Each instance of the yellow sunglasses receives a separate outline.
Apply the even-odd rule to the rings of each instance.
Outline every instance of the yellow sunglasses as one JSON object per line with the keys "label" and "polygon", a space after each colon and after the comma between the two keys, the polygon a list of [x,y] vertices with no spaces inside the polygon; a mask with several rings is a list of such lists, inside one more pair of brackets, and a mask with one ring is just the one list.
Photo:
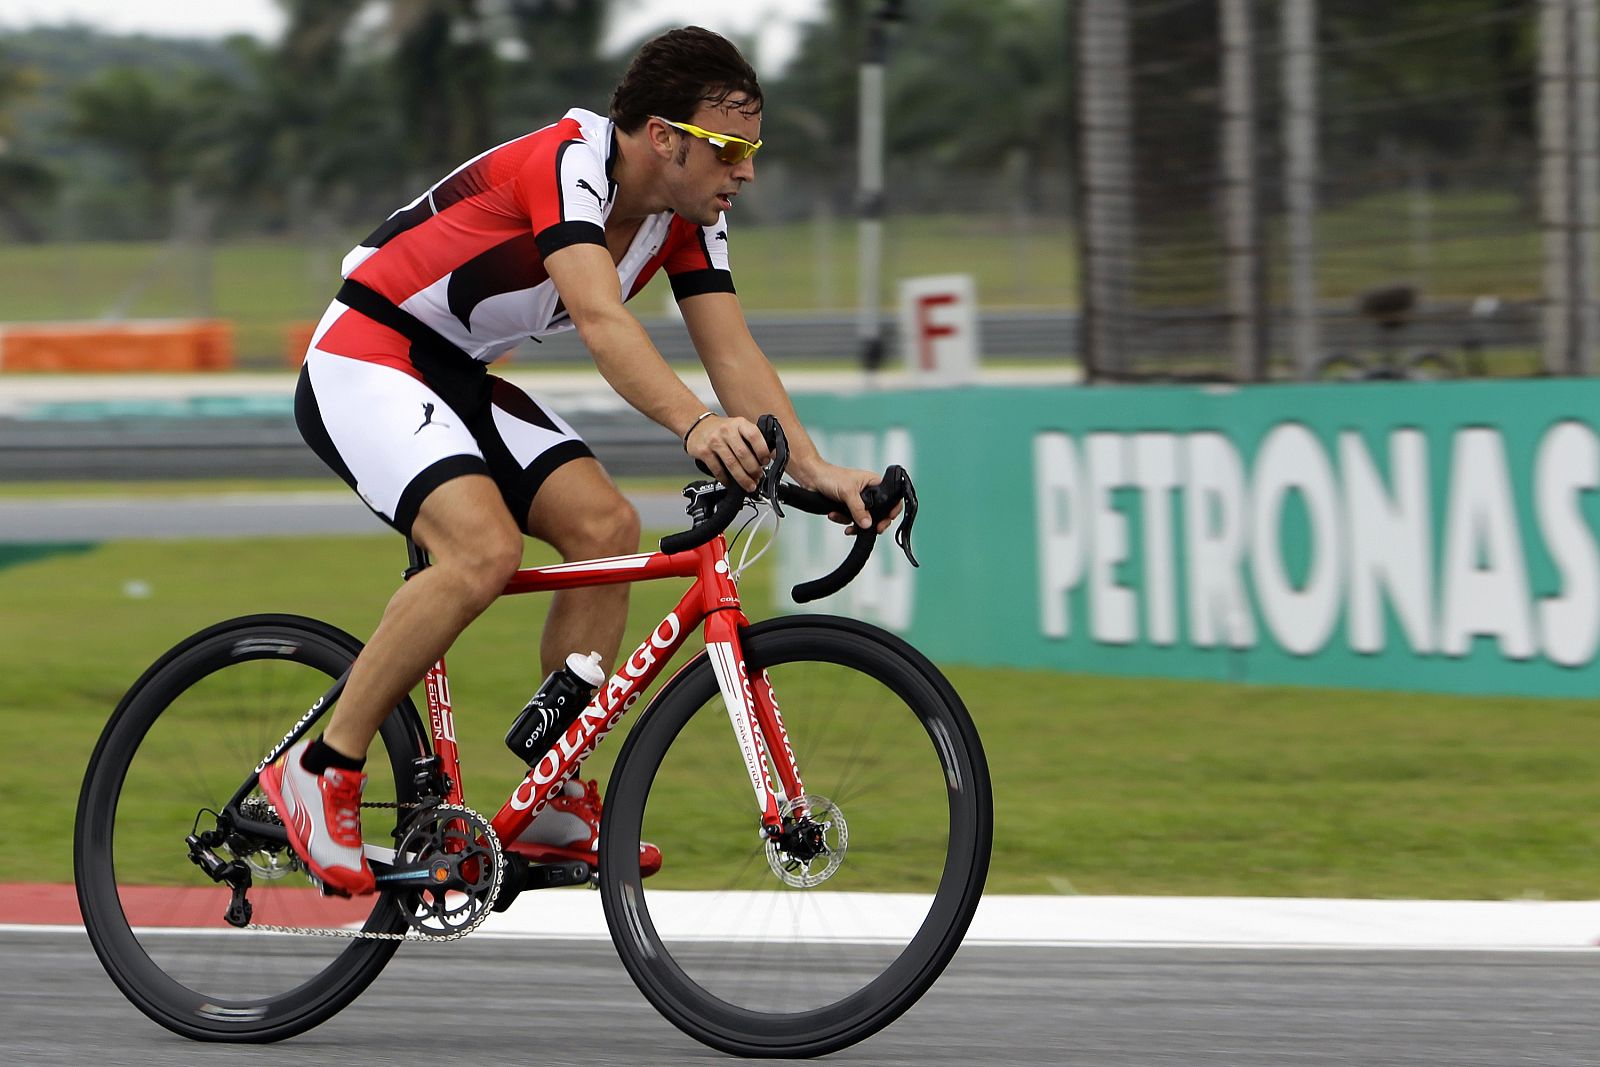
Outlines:
{"label": "yellow sunglasses", "polygon": [[753,142],[733,135],[709,131],[696,126],[655,116],[668,125],[697,138],[704,140],[713,147],[719,160],[726,164],[736,164],[750,158],[764,143],[760,140]]}

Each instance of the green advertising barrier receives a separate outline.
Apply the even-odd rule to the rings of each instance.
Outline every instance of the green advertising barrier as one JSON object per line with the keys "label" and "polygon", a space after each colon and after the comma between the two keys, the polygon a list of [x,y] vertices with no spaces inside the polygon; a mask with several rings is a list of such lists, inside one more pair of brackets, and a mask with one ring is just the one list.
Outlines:
{"label": "green advertising barrier", "polygon": [[[1600,381],[1547,381],[1195,387],[965,388],[795,397],[800,414],[830,460],[876,469],[898,461],[912,473],[922,502],[913,544],[924,567],[915,571],[886,538],[861,580],[821,605],[796,606],[780,593],[780,608],[845,613],[886,625],[940,661],[1103,673],[1390,689],[1581,696],[1600,692],[1600,438],[1590,421],[1600,407]],[[847,545],[837,530],[797,516],[779,545],[781,590],[833,568]]]}

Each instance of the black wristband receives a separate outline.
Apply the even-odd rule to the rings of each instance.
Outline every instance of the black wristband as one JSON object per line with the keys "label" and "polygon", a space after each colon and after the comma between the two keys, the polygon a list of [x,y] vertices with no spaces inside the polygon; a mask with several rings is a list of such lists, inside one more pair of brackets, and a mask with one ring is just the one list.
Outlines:
{"label": "black wristband", "polygon": [[687,453],[688,447],[688,439],[693,430],[705,419],[714,415],[714,411],[708,410],[697,417],[684,432],[682,438],[684,451]]}

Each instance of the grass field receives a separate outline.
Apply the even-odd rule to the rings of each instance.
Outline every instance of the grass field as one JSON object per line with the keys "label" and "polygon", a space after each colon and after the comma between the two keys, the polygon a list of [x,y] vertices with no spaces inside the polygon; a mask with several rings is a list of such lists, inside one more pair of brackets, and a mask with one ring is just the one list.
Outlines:
{"label": "grass field", "polygon": [[[1402,695],[1109,678],[949,666],[948,672],[979,721],[996,781],[997,835],[991,889],[1006,892],[1486,898],[1600,897],[1600,703]],[[72,814],[84,764],[110,709],[143,667],[178,639],[220,618],[263,610],[321,616],[360,635],[370,631],[404,560],[398,539],[381,537],[207,542],[124,542],[57,550],[11,551],[0,557],[0,649],[4,649],[0,728],[13,741],[7,771],[0,779],[0,843],[28,880],[68,880]],[[470,630],[450,656],[455,708],[467,766],[469,799],[491,809],[519,774],[500,742],[504,728],[538,680],[532,654],[544,605],[526,597],[500,602]],[[678,583],[659,583],[635,595],[631,634],[654,622],[678,596]],[[744,584],[751,615],[769,602],[764,573]],[[613,738],[590,765],[601,775],[618,746]]]}

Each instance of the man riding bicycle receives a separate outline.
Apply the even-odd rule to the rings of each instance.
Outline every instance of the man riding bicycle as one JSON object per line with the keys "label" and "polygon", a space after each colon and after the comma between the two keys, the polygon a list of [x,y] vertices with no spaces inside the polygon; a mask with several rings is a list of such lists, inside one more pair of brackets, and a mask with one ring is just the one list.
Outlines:
{"label": "man riding bicycle", "polygon": [[[395,214],[344,259],[344,286],[316,328],[295,396],[297,422],[308,444],[381,518],[428,550],[435,562],[399,589],[358,659],[322,737],[299,742],[259,775],[262,788],[282,817],[295,851],[313,875],[337,893],[368,894],[375,883],[361,850],[359,809],[365,753],[383,719],[497,595],[521,562],[523,533],[550,543],[568,561],[635,553],[640,518],[565,420],[512,384],[487,373],[487,364],[525,339],[575,328],[607,383],[640,412],[682,438],[685,451],[725,483],[753,490],[769,451],[753,419],[774,412],[788,431],[793,478],[849,507],[836,521],[871,525],[859,493],[879,476],[827,463],[800,425],[784,387],[747,328],[729,271],[727,212],[754,172],[753,156],[761,144],[762,94],[753,70],[728,40],[691,26],[665,33],[644,44],[613,94],[608,117],[575,108],[556,123],[478,155]],[[543,670],[551,673],[574,651],[598,650],[609,669],[622,639],[629,586],[624,584],[556,592],[539,647]],[[624,302],[665,269],[695,348],[727,417],[708,411],[664,361]],[[600,808],[596,792],[572,781],[530,827],[531,840],[576,850],[594,866]]]}

